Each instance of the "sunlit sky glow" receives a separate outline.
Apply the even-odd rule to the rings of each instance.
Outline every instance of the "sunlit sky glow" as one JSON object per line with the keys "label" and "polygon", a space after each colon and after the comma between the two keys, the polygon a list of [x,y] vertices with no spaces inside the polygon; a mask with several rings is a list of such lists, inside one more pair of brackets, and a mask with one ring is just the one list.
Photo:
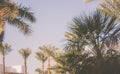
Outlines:
{"label": "sunlit sky glow", "polygon": [[[28,59],[28,70],[29,74],[38,74],[35,72],[35,68],[41,67],[40,62],[38,61],[34,58],[36,50],[37,51],[38,51],[38,47],[44,44],[50,44],[54,45],[59,48],[62,49],[65,43],[64,38],[65,40],[64,34],[67,30],[68,32],[68,25],[72,22],[72,18],[76,16],[79,16],[82,12],[88,13],[92,10],[93,10],[98,6],[98,2],[93,2],[89,4],[84,4],[82,0],[15,0],[18,4],[22,3],[22,5],[29,7],[31,7],[31,9],[35,14],[37,20],[36,23],[32,24],[31,27],[33,30],[34,31],[31,36],[25,36],[21,33],[15,28],[12,26],[8,26],[8,24],[7,23],[5,34],[5,42],[6,42],[11,45],[14,50],[7,55],[6,58],[6,65],[23,65],[23,60],[21,56],[18,52],[19,49],[24,48],[28,48],[32,49],[32,54]],[[0,59],[1,60],[1,57]],[[1,61],[0,62],[1,64]]]}

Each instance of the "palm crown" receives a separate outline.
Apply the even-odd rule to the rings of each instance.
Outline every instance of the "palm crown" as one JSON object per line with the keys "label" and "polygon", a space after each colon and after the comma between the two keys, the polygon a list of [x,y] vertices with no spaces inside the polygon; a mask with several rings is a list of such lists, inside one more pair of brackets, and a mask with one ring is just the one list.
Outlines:
{"label": "palm crown", "polygon": [[25,61],[31,53],[31,50],[28,48],[25,49],[23,49],[19,50],[19,52],[22,56],[24,59]]}
{"label": "palm crown", "polygon": [[14,26],[15,26],[25,33],[26,34],[30,32],[30,30],[28,24],[24,21],[26,20],[31,22],[35,22],[35,16],[34,18],[32,11],[31,13],[30,8],[24,7],[20,5],[18,5],[15,3],[11,1],[5,1],[4,3],[0,3],[1,9],[0,7],[0,12],[1,14],[0,15],[3,21],[4,19],[5,22],[9,22],[8,23],[13,25]]}
{"label": "palm crown", "polygon": [[33,14],[34,13],[29,10],[31,9],[26,7],[16,4],[18,3],[13,2],[10,0],[0,0],[0,42],[2,42],[3,41],[5,28],[4,28],[7,22],[9,25],[15,26],[17,28],[26,35],[26,34],[29,35],[32,31],[30,28],[30,24],[29,26],[28,22],[33,22],[31,23],[35,22],[36,19],[35,18]]}
{"label": "palm crown", "polygon": [[0,53],[4,56],[9,52],[12,50],[10,45],[9,45],[6,43],[2,44],[4,43],[0,44]]}
{"label": "palm crown", "polygon": [[36,52],[36,56],[35,56],[37,59],[43,61],[41,62],[45,62],[47,59],[47,57],[45,56],[46,55],[41,52]]}

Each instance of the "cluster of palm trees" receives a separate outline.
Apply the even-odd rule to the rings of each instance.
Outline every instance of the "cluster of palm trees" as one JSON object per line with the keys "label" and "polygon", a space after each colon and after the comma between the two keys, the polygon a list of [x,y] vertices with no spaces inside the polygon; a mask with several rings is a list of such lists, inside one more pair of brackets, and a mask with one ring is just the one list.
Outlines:
{"label": "cluster of palm trees", "polygon": [[[73,18],[73,22],[75,22],[69,26],[70,30],[69,32],[66,32],[65,36],[67,39],[67,43],[65,49],[65,53],[56,58],[56,63],[57,61],[58,65],[52,67],[53,70],[57,68],[59,73],[62,74],[67,74],[65,73],[74,74],[120,74],[120,70],[119,72],[120,66],[120,55],[119,48],[116,48],[120,41],[120,27],[119,20],[120,2],[119,0],[104,0],[104,1],[100,6],[99,10],[98,10],[94,12],[90,15],[88,16],[86,15]],[[90,2],[88,0],[86,1]],[[90,0],[92,1],[94,0]]]}
{"label": "cluster of palm trees", "polygon": [[120,43],[120,25],[116,17],[114,17],[110,16],[105,13],[104,13],[99,10],[97,10],[90,15],[86,15],[73,18],[73,24],[70,25],[69,28],[70,29],[68,33],[67,31],[65,35],[67,41],[65,49],[65,53],[63,53],[57,56],[58,55],[53,56],[54,59],[57,64],[51,67],[51,71],[52,70],[57,74],[95,74],[120,74],[120,70],[119,72],[120,66],[120,52],[118,47],[117,47]]}
{"label": "cluster of palm trees", "polygon": [[120,9],[119,8],[120,3],[119,0],[104,0],[106,1],[102,4],[101,5],[102,8],[99,8],[99,10],[97,10],[90,15],[86,15],[73,18],[73,22],[69,27],[69,32],[66,32],[65,36],[67,40],[66,47],[63,49],[65,49],[65,53],[63,53],[57,56],[53,56],[54,59],[57,64],[51,67],[51,71],[52,70],[57,74],[120,74],[120,70],[119,72],[120,66],[120,52],[118,47],[120,40],[120,34],[119,13]]}
{"label": "cluster of palm trees", "polygon": [[[0,46],[0,53],[2,56],[2,74],[5,74],[5,57],[7,53],[8,55],[8,51],[9,53],[12,49],[11,46],[6,43],[1,43]],[[31,50],[28,48],[25,49],[23,49],[19,50],[19,52],[22,56],[24,60],[24,74],[27,74],[27,62],[26,64],[28,56],[31,54]]]}
{"label": "cluster of palm trees", "polygon": [[[120,73],[119,69],[120,63],[119,57],[120,59],[120,54],[118,50],[115,49],[115,47],[119,44],[120,36],[120,26],[116,19],[116,17],[112,17],[108,15],[97,10],[98,11],[92,12],[94,13],[88,16],[86,15],[78,17],[75,17],[73,20],[74,23],[70,25],[70,31],[66,33],[67,40],[68,42],[65,49],[66,49],[66,54],[64,55],[65,59],[64,59],[66,63],[61,66],[62,65],[58,66],[63,69],[64,72],[68,72],[71,74],[118,74]],[[61,58],[59,58],[58,60],[59,62]],[[108,64],[110,65],[105,65]],[[113,69],[115,70],[112,70]]]}
{"label": "cluster of palm trees", "polygon": [[2,56],[2,73],[5,74],[5,58],[6,54],[12,50],[10,45],[7,44],[7,43],[4,43],[0,44],[0,52]]}
{"label": "cluster of palm trees", "polygon": [[36,71],[40,73],[45,74],[44,65],[44,64],[46,61],[47,59],[48,61],[48,63],[47,74],[51,74],[50,67],[51,69],[50,61],[51,57],[55,56],[55,53],[57,53],[58,49],[57,47],[50,45],[44,45],[39,47],[39,51],[37,52],[36,53],[36,57],[35,55],[36,59],[37,59],[42,62],[42,70],[41,72],[39,68],[39,71],[37,67]]}
{"label": "cluster of palm trees", "polygon": [[[36,54],[35,58],[39,60],[42,64],[41,68],[43,69],[41,71],[39,67],[34,71],[36,71],[40,74],[51,74],[53,70],[54,74],[120,74],[120,53],[116,48],[119,43],[120,37],[120,32],[119,15],[120,17],[119,11],[120,11],[119,7],[120,3],[119,0],[113,1],[115,0],[105,0],[101,5],[101,7],[90,15],[86,15],[73,18],[73,22],[69,27],[70,31],[66,32],[65,36],[67,41],[66,45],[65,49],[64,47],[65,52],[60,53],[56,47],[51,45],[44,45],[39,47],[39,51]],[[5,74],[5,55],[9,52],[11,51],[11,46],[3,42],[4,31],[5,31],[4,27],[6,23],[6,22],[16,27],[25,34],[30,34],[31,30],[25,20],[27,20],[31,22],[35,22],[35,17],[34,17],[32,12],[29,11],[29,8],[21,6],[10,0],[0,0],[0,52],[2,56],[2,73]],[[19,52],[22,56],[24,60],[24,74],[27,74],[27,59],[31,53],[31,50],[28,48],[24,49],[19,50]],[[52,57],[56,63],[53,67],[50,63]],[[44,65],[47,60],[48,62],[48,66],[47,70],[44,69]]]}

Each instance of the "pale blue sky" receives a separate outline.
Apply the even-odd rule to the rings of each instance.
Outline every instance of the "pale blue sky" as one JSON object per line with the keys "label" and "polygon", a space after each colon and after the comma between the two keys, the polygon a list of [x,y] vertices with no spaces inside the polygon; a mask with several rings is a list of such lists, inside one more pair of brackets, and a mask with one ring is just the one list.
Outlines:
{"label": "pale blue sky", "polygon": [[[21,56],[19,55],[18,50],[22,48],[27,48],[29,47],[33,51],[29,58],[28,59],[28,70],[29,74],[36,74],[38,73],[34,72],[36,67],[41,67],[40,62],[35,59],[34,57],[35,53],[38,49],[38,47],[44,44],[51,44],[56,46],[62,49],[65,43],[63,40],[65,39],[64,36],[65,31],[69,30],[67,29],[68,25],[72,22],[72,18],[75,16],[77,16],[84,12],[87,13],[91,12],[90,11],[95,9],[95,8],[98,4],[99,3],[95,2],[88,4],[84,4],[82,0],[15,0],[16,2],[21,3],[25,6],[31,7],[31,10],[34,12],[37,19],[36,23],[32,24],[31,28],[34,30],[34,31],[31,36],[25,36],[12,26],[6,26],[5,41],[6,42],[10,44],[14,50],[7,55],[6,58],[6,65],[21,65],[23,64],[23,60]],[[0,59],[1,60],[1,57]],[[1,64],[1,61],[0,62]]]}

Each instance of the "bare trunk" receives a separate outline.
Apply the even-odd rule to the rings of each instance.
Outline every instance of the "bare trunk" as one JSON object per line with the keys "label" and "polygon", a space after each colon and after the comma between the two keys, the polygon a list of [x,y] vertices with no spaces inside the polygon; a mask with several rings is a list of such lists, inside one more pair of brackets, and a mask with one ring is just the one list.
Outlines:
{"label": "bare trunk", "polygon": [[27,74],[27,68],[26,59],[24,62],[24,74]]}
{"label": "bare trunk", "polygon": [[50,74],[50,56],[48,56],[48,74]]}
{"label": "bare trunk", "polygon": [[44,62],[42,62],[42,74],[44,74]]}
{"label": "bare trunk", "polygon": [[2,74],[5,74],[5,57],[3,55],[2,60]]}

